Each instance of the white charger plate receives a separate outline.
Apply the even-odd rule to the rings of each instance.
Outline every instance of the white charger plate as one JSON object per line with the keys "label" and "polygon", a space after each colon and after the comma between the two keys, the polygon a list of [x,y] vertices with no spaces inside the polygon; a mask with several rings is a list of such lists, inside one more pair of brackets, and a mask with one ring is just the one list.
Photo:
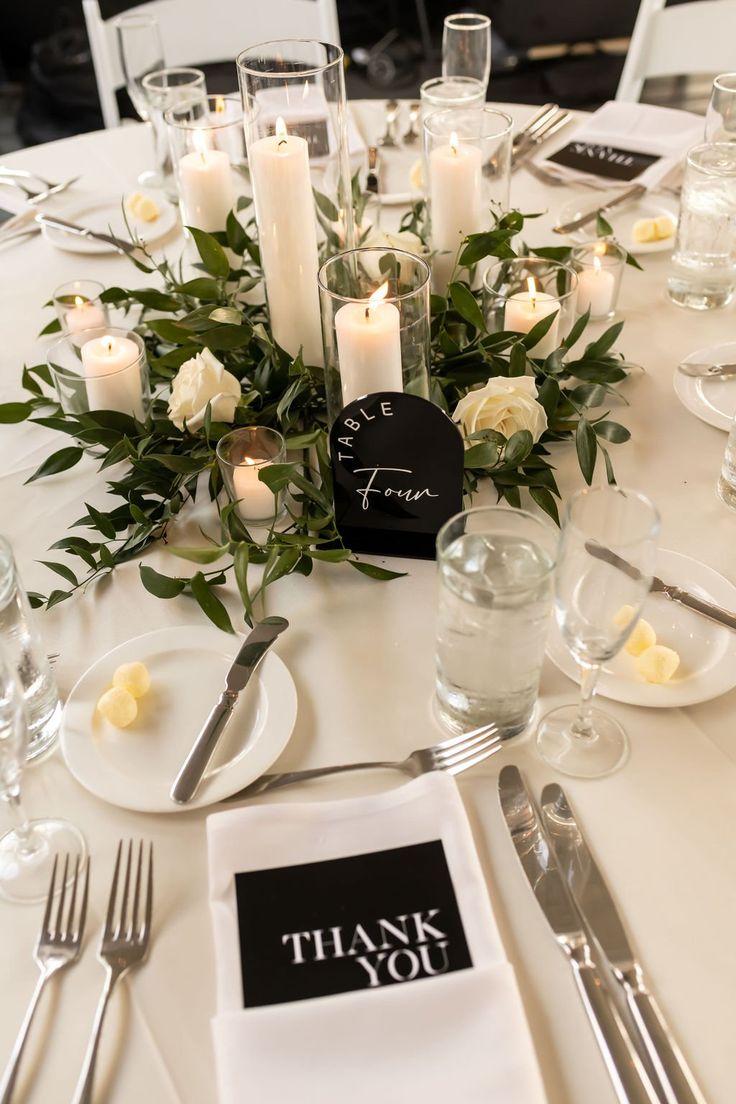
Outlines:
{"label": "white charger plate", "polygon": [[[719,429],[728,432],[736,412],[736,377],[728,379],[702,379],[688,376],[675,368],[673,380],[674,390],[681,403],[698,418]],[[686,356],[683,360],[698,363],[736,363],[736,342],[726,342],[702,348]]]}
{"label": "white charger plate", "polygon": [[[127,208],[127,196],[110,196],[98,199],[57,212],[60,218],[100,233],[111,233],[125,241],[130,240],[123,215],[123,203],[131,232],[150,245],[163,238],[176,224],[178,216],[177,210],[168,200],[163,192],[139,189],[140,194],[150,197],[156,204],[159,210],[158,218],[150,222],[135,218]],[[115,252],[114,247],[107,243],[73,234],[42,224],[41,231],[46,240],[55,247],[68,252],[87,254],[102,254]]]}
{"label": "white charger plate", "polygon": [[[649,594],[641,614],[655,629],[657,642],[678,651],[681,664],[671,682],[661,685],[647,683],[636,670],[635,659],[623,650],[603,667],[597,689],[599,696],[624,703],[655,708],[682,707],[708,701],[736,687],[736,633],[709,620],[660,594]],[[710,567],[685,555],[662,549],[657,554],[656,574],[666,582],[680,586],[697,596],[709,600],[730,611],[736,611],[736,586]],[[580,683],[579,669],[563,641],[555,622],[547,648],[547,655],[558,668],[575,682]]]}
{"label": "white charger plate", "polygon": [[[613,229],[616,239],[623,248],[636,255],[672,250],[675,238],[674,231],[671,237],[659,241],[641,243],[633,240],[633,227],[639,219],[669,216],[677,226],[678,208],[676,201],[645,195],[638,201],[604,213],[604,217]],[[602,205],[606,200],[606,196],[593,198],[577,199],[565,204],[560,210],[557,217],[557,225],[571,221]],[[586,242],[595,236],[595,220],[566,236],[571,240],[577,242]]]}
{"label": "white charger plate", "polygon": [[[130,640],[108,652],[83,674],[70,693],[63,715],[60,744],[68,769],[80,784],[104,801],[135,811],[173,813],[206,806],[234,794],[264,773],[287,745],[296,719],[297,702],[295,685],[284,663],[272,652],[267,655],[240,697],[195,798],[184,806],[173,803],[169,796],[170,787],[224,685],[226,675],[244,639],[205,625],[157,630]],[[130,727],[117,730],[96,709],[97,700],[110,685],[117,665],[136,660],[145,662],[153,681],[149,693],[139,700],[139,715]]]}

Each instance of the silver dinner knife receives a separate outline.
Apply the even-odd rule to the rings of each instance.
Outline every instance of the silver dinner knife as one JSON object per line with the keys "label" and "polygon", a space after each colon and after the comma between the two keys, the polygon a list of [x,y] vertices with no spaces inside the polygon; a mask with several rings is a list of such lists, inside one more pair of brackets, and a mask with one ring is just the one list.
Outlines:
{"label": "silver dinner knife", "polygon": [[736,376],[736,363],[698,363],[683,361],[678,366],[679,371],[690,377],[707,379],[712,378],[719,378],[724,379]]}
{"label": "silver dinner knife", "polygon": [[[736,614],[692,594],[680,587],[667,583],[655,576],[651,579],[650,592],[662,594],[669,599],[715,622],[732,630],[736,630]],[[637,568],[605,546],[593,541],[587,541],[585,547],[588,553],[618,569],[635,581],[640,581],[643,576]]]}
{"label": "silver dinner knife", "polygon": [[616,1094],[619,1104],[660,1104],[659,1099],[600,974],[592,958],[582,919],[573,902],[542,827],[535,806],[517,767],[506,765],[499,775],[499,795],[503,814],[523,870],[560,947],[568,959],[581,998]]}
{"label": "silver dinner knife", "polygon": [[601,215],[622,204],[639,198],[646,193],[646,187],[640,184],[636,184],[605,204],[586,214],[564,224],[555,226],[552,230],[559,234],[568,234],[583,227]]}
{"label": "silver dinner knife", "polygon": [[41,226],[45,225],[59,230],[65,233],[79,236],[103,242],[111,246],[119,252],[128,255],[138,252],[138,247],[131,243],[117,238],[113,235],[92,230],[67,221],[59,217],[44,213],[40,213],[35,216],[35,221]]}
{"label": "silver dinner knife", "polygon": [[245,687],[272,644],[290,624],[285,618],[272,616],[258,623],[246,638],[227,675],[226,685],[203,727],[179,772],[170,792],[171,799],[176,803],[185,804],[195,795],[221,735],[231,715],[240,693]]}
{"label": "silver dinner knife", "polygon": [[531,155],[536,152],[537,148],[570,123],[574,121],[574,116],[569,112],[561,112],[536,131],[512,151],[512,169],[519,167]]}
{"label": "silver dinner knife", "polygon": [[635,1025],[661,1084],[664,1104],[707,1104],[646,983],[644,976],[627,936],[614,902],[560,785],[553,783],[544,787],[541,799],[543,820],[557,860],[581,914],[607,958],[614,976],[622,988]]}

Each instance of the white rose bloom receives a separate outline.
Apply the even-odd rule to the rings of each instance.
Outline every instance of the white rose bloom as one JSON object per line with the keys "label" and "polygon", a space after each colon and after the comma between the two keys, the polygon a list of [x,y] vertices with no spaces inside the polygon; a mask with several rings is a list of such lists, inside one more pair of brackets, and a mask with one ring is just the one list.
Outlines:
{"label": "white rose bloom", "polygon": [[[361,247],[372,247],[390,250],[402,250],[423,258],[427,257],[427,250],[419,237],[411,231],[404,231],[391,233],[376,229],[372,229],[365,240],[361,243]],[[370,276],[380,282],[386,278],[379,269],[378,259],[367,253],[362,259],[362,263]],[[401,278],[408,278],[408,273],[401,272]]]}
{"label": "white rose bloom", "polygon": [[180,429],[184,429],[184,422],[189,432],[195,432],[203,426],[207,403],[211,404],[212,421],[232,422],[241,393],[240,383],[206,347],[202,352],[183,363],[172,382],[168,413],[170,420]]}
{"label": "white rose bloom", "polygon": [[547,427],[547,418],[544,409],[537,400],[537,388],[535,380],[528,376],[513,377],[493,377],[483,387],[471,391],[458,402],[452,419],[461,425],[466,437],[475,432],[486,429],[494,430],[509,438],[517,431],[528,430],[536,444]]}

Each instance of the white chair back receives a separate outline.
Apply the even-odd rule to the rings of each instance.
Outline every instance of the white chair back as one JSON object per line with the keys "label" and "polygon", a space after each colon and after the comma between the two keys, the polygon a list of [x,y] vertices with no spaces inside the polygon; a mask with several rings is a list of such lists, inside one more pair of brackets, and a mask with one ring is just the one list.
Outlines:
{"label": "white chair back", "polygon": [[[142,11],[154,15],[159,23],[167,66],[188,66],[228,60],[249,46],[273,39],[311,38],[339,45],[340,40],[335,0],[206,0],[150,0],[123,13]],[[104,123],[107,128],[119,125],[120,120],[115,93],[124,83],[113,18],[103,20],[98,0],[82,0]]]}
{"label": "white chair back", "polygon": [[653,77],[736,71],[736,0],[696,0],[665,9],[665,0],[642,0],[616,95],[617,100],[635,102],[640,100],[644,79]]}

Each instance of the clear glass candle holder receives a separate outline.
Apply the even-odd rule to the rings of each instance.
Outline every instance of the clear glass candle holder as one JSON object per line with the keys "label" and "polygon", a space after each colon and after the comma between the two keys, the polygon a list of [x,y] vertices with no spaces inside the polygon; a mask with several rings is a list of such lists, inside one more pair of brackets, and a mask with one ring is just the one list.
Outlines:
{"label": "clear glass candle holder", "polygon": [[53,305],[63,333],[75,333],[108,324],[108,310],[106,304],[102,303],[100,297],[105,289],[102,283],[91,280],[72,280],[61,285],[53,292]]}
{"label": "clear glass candle holder", "polygon": [[354,245],[354,224],[342,50],[338,46],[316,41],[284,40],[263,43],[245,50],[236,58],[245,118],[245,132],[263,272],[272,332],[276,343],[293,358],[301,351],[305,363],[322,366],[317,279],[318,266],[327,256]]}
{"label": "clear glass candle holder", "polygon": [[228,213],[235,207],[238,197],[245,194],[245,149],[242,108],[237,95],[197,97],[169,108],[163,113],[168,129],[171,156],[183,224],[211,233],[225,231]]}
{"label": "clear glass candle holder", "polygon": [[577,302],[578,275],[570,266],[559,262],[536,257],[517,257],[499,262],[487,270],[483,279],[483,300],[486,325],[489,332],[513,331],[519,333],[527,333],[537,324],[550,315],[554,316],[547,333],[528,351],[533,358],[543,359],[558,348],[574,321]]}
{"label": "clear glass candle holder", "polygon": [[590,310],[590,320],[602,320],[612,318],[615,313],[626,260],[626,251],[613,240],[599,240],[581,244],[573,249],[570,264],[577,274],[577,293],[576,308],[579,316]]}
{"label": "clear glass candle holder", "polygon": [[270,465],[284,463],[286,459],[286,448],[283,436],[277,431],[269,427],[251,426],[236,429],[222,437],[217,444],[216,453],[219,467],[229,499],[236,503],[239,515],[246,523],[272,524],[282,511],[282,492],[275,494],[259,477],[260,473]]}
{"label": "clear glass candle holder", "polygon": [[429,393],[430,321],[430,268],[424,260],[408,252],[377,247],[365,247],[341,253],[325,262],[318,273],[324,347],[325,378],[328,421],[331,425],[342,408],[357,398],[380,391],[401,391],[427,398]]}
{"label": "clear glass candle holder", "polygon": [[[458,261],[463,240],[470,234],[489,230],[493,224],[492,205],[498,212],[508,210],[512,120],[508,115],[495,109],[483,107],[469,110],[446,110],[429,114],[424,121],[424,171],[429,202],[430,238],[433,253],[432,266],[433,290],[443,296],[452,278],[468,278],[468,270],[459,268]],[[482,273],[474,271],[469,278],[480,280]]]}
{"label": "clear glass candle holder", "polygon": [[481,107],[485,104],[487,83],[475,77],[455,75],[432,78],[423,82],[420,88],[421,116],[423,121],[429,114],[446,109],[468,109]]}
{"label": "clear glass candle holder", "polygon": [[139,421],[144,421],[150,409],[150,382],[145,345],[141,336],[126,328],[99,327],[69,335],[55,342],[48,351],[47,361],[64,414],[75,415],[97,410],[117,411],[134,417]]}

